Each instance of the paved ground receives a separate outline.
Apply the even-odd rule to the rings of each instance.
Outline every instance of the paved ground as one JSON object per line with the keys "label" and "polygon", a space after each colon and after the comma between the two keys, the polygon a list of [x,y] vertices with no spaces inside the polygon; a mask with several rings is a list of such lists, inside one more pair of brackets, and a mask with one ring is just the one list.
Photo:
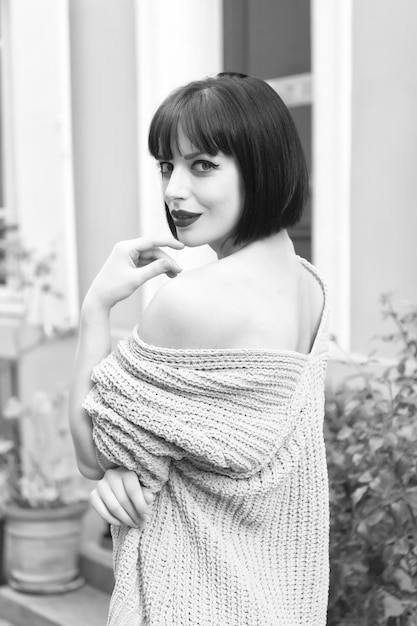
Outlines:
{"label": "paved ground", "polygon": [[109,595],[102,592],[88,585],[84,585],[76,591],[48,596],[24,594],[15,591],[6,586],[0,587],[0,626],[101,626],[106,625],[109,600]]}

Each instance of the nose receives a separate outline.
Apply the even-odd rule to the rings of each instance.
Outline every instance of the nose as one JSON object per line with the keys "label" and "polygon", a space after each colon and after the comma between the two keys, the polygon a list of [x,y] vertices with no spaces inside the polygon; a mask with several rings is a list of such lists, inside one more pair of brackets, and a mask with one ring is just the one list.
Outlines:
{"label": "nose", "polygon": [[172,171],[169,178],[166,182],[164,193],[165,201],[168,203],[180,199],[185,199],[189,193],[189,177],[185,168],[180,165],[176,165]]}

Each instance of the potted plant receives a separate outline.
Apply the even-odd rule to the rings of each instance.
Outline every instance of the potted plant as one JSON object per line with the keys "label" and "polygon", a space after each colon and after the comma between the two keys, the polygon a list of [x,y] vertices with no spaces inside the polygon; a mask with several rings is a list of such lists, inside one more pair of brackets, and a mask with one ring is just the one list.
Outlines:
{"label": "potted plant", "polygon": [[87,508],[87,496],[85,484],[76,467],[67,421],[67,401],[65,392],[36,392],[28,404],[23,405],[14,398],[10,399],[2,413],[9,426],[10,437],[0,444],[4,466],[7,462],[7,502],[3,502],[4,522],[4,576],[9,585],[17,590],[32,593],[52,593],[68,591],[79,587],[84,582],[79,574],[78,557],[83,516]]}
{"label": "potted plant", "polygon": [[383,313],[393,330],[381,338],[392,345],[394,355],[387,366],[381,365],[381,360],[371,359],[362,365],[353,362],[354,374],[345,380],[337,391],[328,397],[325,428],[329,473],[331,509],[331,578],[328,626],[414,626],[417,621],[417,309],[397,310],[390,297],[384,297],[383,302]]}
{"label": "potted plant", "polygon": [[82,518],[87,508],[87,498],[84,481],[77,469],[67,421],[67,394],[62,391],[38,391],[22,403],[17,398],[19,391],[17,385],[19,364],[26,354],[49,342],[57,342],[73,333],[65,310],[59,241],[52,244],[49,250],[36,251],[23,244],[18,227],[10,224],[7,228],[6,248],[1,271],[8,290],[8,298],[15,303],[7,329],[12,349],[5,362],[12,370],[9,380],[14,381],[0,419],[0,478],[3,482],[3,503],[0,499],[0,516],[4,521],[4,539],[3,576],[12,587],[21,591],[40,593],[53,593],[77,588],[83,582],[79,574],[78,557]]}

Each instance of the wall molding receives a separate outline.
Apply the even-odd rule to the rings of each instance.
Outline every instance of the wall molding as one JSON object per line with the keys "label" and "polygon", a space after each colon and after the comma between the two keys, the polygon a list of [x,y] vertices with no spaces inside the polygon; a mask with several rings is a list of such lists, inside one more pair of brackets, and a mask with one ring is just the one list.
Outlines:
{"label": "wall molding", "polygon": [[[162,100],[170,91],[187,82],[220,72],[223,68],[223,25],[222,0],[212,0],[200,3],[193,0],[159,0],[152,2],[135,1],[136,51],[137,77],[138,161],[138,189],[140,233],[149,237],[170,234],[166,222],[160,186],[160,178],[154,163],[147,150],[147,138],[152,115]],[[213,252],[206,246],[195,248],[188,248],[180,253],[169,252],[186,269],[202,265],[212,260]],[[166,277],[158,277],[142,287],[142,307],[145,307]],[[176,45],[166,46],[174,37]]]}
{"label": "wall molding", "polygon": [[22,0],[1,0],[2,15],[5,32],[6,71],[9,75],[5,112],[7,121],[6,152],[4,162],[6,173],[6,214],[8,221],[19,226],[19,237],[26,248],[32,251],[34,260],[55,252],[52,285],[64,295],[54,306],[45,304],[46,297],[33,302],[33,315],[74,327],[78,321],[78,292],[73,183],[69,30],[69,0],[34,0],[29,4]]}
{"label": "wall molding", "polygon": [[2,141],[0,157],[2,161],[3,189],[3,197],[4,203],[2,208],[3,216],[8,223],[15,223],[16,217],[15,182],[14,159],[13,122],[12,82],[11,53],[10,16],[9,0],[0,0],[1,40],[1,87]]}
{"label": "wall molding", "polygon": [[300,74],[269,79],[266,82],[275,90],[285,103],[289,109],[300,106],[311,105],[313,101],[312,98],[312,73],[304,73]]}
{"label": "wall molding", "polygon": [[337,2],[333,0],[312,0],[312,56],[313,78],[312,84],[313,112],[313,184],[312,188],[314,209],[312,227],[313,261],[322,272],[327,280],[331,310],[332,330],[345,350],[349,350],[351,329],[351,242],[350,233],[351,199],[351,118],[352,113],[351,94],[352,70],[352,0]]}

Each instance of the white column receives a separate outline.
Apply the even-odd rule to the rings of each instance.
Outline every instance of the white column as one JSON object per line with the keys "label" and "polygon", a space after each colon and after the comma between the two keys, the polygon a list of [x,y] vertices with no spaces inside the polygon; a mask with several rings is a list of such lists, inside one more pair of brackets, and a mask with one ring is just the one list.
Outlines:
{"label": "white column", "polygon": [[[222,0],[136,0],[137,79],[138,91],[138,158],[139,210],[141,234],[148,236],[158,236],[169,233],[165,218],[158,171],[147,149],[147,139],[149,126],[153,113],[166,95],[175,88],[190,81],[218,73],[223,67],[223,41]],[[201,265],[213,258],[213,254],[206,246],[182,252],[175,256],[184,268]],[[145,286],[143,301],[145,305],[164,279],[162,277]]]}
{"label": "white column", "polygon": [[54,323],[75,325],[77,321],[78,301],[72,167],[70,73],[69,52],[69,27],[68,0],[12,0],[9,5],[11,96],[13,107],[12,130],[14,187],[13,202],[16,216],[25,245],[34,252],[34,257],[42,257],[53,251],[57,255],[54,267],[54,287],[61,292],[63,300],[48,304],[43,313]]}
{"label": "white column", "polygon": [[312,231],[313,261],[326,277],[330,295],[332,330],[344,348],[350,349],[350,235],[351,187],[351,93],[352,35],[352,0],[312,0],[312,7],[313,125],[313,203],[314,209]]}

